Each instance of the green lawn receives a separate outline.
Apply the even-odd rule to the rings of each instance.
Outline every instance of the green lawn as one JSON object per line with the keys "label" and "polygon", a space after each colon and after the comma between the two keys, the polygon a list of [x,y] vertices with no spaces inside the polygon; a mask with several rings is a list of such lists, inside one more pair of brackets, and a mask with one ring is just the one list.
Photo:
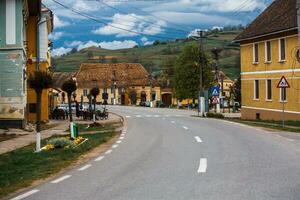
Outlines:
{"label": "green lawn", "polygon": [[294,132],[300,133],[300,122],[298,121],[287,121],[286,120],[285,125],[284,129],[282,126],[282,121],[272,121],[254,120],[250,120],[234,119],[230,119],[230,121],[232,121],[245,124],[247,125],[261,127],[266,128],[283,131]]}
{"label": "green lawn", "polygon": [[[107,133],[103,133],[84,135],[80,135],[87,139],[88,137],[88,141],[74,149],[59,149],[51,151],[44,151],[40,153],[33,153],[35,145],[33,144],[23,148],[4,154],[0,155],[0,198],[5,196],[12,192],[17,190],[31,185],[33,181],[46,178],[53,174],[57,173],[62,169],[70,165],[77,160],[79,156],[91,150],[101,144],[106,142],[117,134],[113,131]],[[45,140],[41,143],[45,144],[47,142]]]}

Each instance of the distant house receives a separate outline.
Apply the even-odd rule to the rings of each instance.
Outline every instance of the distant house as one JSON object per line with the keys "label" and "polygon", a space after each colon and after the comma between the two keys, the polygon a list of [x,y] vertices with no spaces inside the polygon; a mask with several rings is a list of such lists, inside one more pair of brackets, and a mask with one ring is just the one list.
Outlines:
{"label": "distant house", "polygon": [[[299,50],[299,42],[297,22],[297,13],[296,6],[297,0],[275,0],[272,4],[249,25],[234,41],[240,43],[241,51],[241,71],[242,93],[242,118],[249,119],[280,120],[282,117],[282,103],[285,103],[285,120],[300,120],[300,66],[297,54],[297,50]],[[281,76],[285,76],[291,87],[288,89],[282,89],[276,88]]]}
{"label": "distant house", "polygon": [[[100,89],[100,94],[97,98],[97,102],[104,103],[103,94],[107,94],[107,104],[134,105],[145,105],[146,103],[150,104],[151,101],[154,106],[161,98],[161,93],[159,84],[151,76],[141,64],[125,63],[110,64],[92,63],[82,63],[79,70],[74,76],[76,79],[78,86],[76,93],[76,99],[79,103],[82,98],[84,102],[89,102],[88,96],[92,88],[97,87]],[[62,83],[58,83],[65,79],[60,77],[68,75],[56,73],[54,77],[57,86],[62,85]]]}

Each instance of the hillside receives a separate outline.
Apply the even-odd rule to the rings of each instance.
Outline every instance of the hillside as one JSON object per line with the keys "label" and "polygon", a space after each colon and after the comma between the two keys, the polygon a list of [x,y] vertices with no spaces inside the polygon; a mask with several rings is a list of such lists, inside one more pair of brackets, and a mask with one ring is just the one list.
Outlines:
{"label": "hillside", "polygon": [[[176,58],[185,46],[192,44],[197,44],[197,41],[191,40],[177,40],[179,41],[166,42],[155,45],[118,50],[108,50],[95,47],[91,47],[80,51],[57,58],[53,58],[53,65],[56,72],[68,72],[77,70],[82,62],[118,62],[141,63],[148,70],[155,74],[159,74],[162,70],[162,63],[167,58]],[[210,50],[215,47],[224,49],[221,55],[220,62],[220,69],[224,71],[230,78],[234,79],[238,77],[240,72],[239,61],[239,46],[230,42],[236,37],[239,32],[232,32],[222,32],[209,35],[205,40],[205,49],[210,55]]]}

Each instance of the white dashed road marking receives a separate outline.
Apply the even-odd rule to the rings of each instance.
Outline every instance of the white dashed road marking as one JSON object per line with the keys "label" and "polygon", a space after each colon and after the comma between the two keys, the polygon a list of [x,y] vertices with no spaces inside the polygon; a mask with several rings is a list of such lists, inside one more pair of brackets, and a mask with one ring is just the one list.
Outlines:
{"label": "white dashed road marking", "polygon": [[50,182],[52,183],[58,183],[62,181],[71,177],[71,175],[66,175],[64,176],[63,176],[53,181]]}
{"label": "white dashed road marking", "polygon": [[126,118],[131,118],[131,116],[126,116]]}
{"label": "white dashed road marking", "polygon": [[185,126],[181,127],[186,130],[190,129],[189,128]]}
{"label": "white dashed road marking", "polygon": [[175,124],[175,121],[171,121],[171,123]]}
{"label": "white dashed road marking", "polygon": [[123,141],[119,140],[115,143],[119,144]]}
{"label": "white dashed road marking", "polygon": [[90,164],[88,164],[78,169],[78,171],[83,171],[87,169],[93,165]]}
{"label": "white dashed road marking", "polygon": [[122,136],[118,139],[123,140],[124,138],[124,136]]}
{"label": "white dashed road marking", "polygon": [[113,148],[117,148],[119,146],[116,144],[111,147]]}
{"label": "white dashed road marking", "polygon": [[136,115],[137,118],[141,118],[141,115]]}
{"label": "white dashed road marking", "polygon": [[103,158],[104,160],[104,156],[99,156],[101,157],[96,158],[94,161],[98,162],[102,160]]}
{"label": "white dashed road marking", "polygon": [[294,142],[295,140],[288,138],[285,139],[289,141],[291,142]]}
{"label": "white dashed road marking", "polygon": [[25,198],[38,192],[40,191],[36,189],[33,190],[29,191],[23,194],[11,199],[12,200],[20,200]]}
{"label": "white dashed road marking", "polygon": [[200,137],[198,136],[193,137],[195,138],[198,143],[202,143],[202,141]]}
{"label": "white dashed road marking", "polygon": [[112,152],[111,148],[110,150],[108,150],[104,153],[106,154],[110,154]]}
{"label": "white dashed road marking", "polygon": [[207,159],[205,158],[201,158],[200,160],[199,167],[197,172],[200,173],[206,173],[207,167]]}

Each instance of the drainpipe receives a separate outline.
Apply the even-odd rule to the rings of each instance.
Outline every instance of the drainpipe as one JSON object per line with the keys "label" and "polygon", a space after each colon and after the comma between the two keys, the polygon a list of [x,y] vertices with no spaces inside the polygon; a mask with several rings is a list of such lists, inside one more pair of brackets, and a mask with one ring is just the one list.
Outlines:
{"label": "drainpipe", "polygon": [[[297,6],[296,4],[297,14],[297,18],[298,32],[298,43],[300,46],[300,0],[297,0]],[[298,61],[300,57],[300,49],[298,52]]]}

